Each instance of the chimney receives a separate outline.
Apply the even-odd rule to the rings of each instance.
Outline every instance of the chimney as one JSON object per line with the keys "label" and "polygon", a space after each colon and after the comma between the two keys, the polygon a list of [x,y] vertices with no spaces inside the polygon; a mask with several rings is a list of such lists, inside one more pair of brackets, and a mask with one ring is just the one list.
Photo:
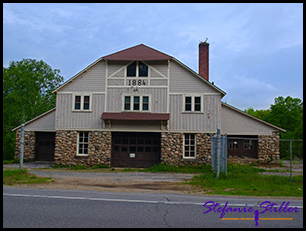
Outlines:
{"label": "chimney", "polygon": [[204,42],[199,43],[199,75],[201,76],[208,81],[209,81],[209,43],[207,43],[206,41]]}

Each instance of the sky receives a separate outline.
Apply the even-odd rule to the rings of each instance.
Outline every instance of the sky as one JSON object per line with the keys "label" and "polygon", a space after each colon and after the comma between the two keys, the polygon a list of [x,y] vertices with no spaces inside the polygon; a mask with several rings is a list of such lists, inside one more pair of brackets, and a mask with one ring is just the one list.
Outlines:
{"label": "sky", "polygon": [[88,4],[60,3],[3,3],[3,67],[8,67],[10,61],[20,61],[25,58],[42,60],[48,64],[54,69],[59,69],[62,75],[66,81],[101,57],[140,44],[144,44],[176,58],[193,70],[198,73],[198,47],[199,41],[205,41],[208,37],[209,49],[209,81],[227,93],[221,100],[242,110],[252,107],[258,110],[267,109],[274,103],[274,99],[280,96],[298,98],[303,99],[303,3],[261,3],[247,3],[243,4],[233,3],[183,3],[146,3],[140,4],[126,3],[92,3]]}

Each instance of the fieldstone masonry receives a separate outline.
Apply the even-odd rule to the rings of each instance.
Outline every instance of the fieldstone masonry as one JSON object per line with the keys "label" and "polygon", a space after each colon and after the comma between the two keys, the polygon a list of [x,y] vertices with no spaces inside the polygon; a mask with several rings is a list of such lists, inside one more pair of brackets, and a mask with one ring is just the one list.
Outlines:
{"label": "fieldstone masonry", "polygon": [[275,132],[271,134],[273,135],[259,135],[258,140],[258,160],[262,162],[266,162],[272,159],[276,160],[280,160],[279,139],[280,139],[279,132]]}
{"label": "fieldstone masonry", "polygon": [[203,134],[196,134],[196,159],[183,159],[184,147],[183,141],[184,139],[184,133],[180,133],[162,132],[161,135],[161,162],[168,165],[172,165],[181,166],[193,164],[205,164],[207,165],[211,163],[211,150],[210,145],[211,143],[209,134],[201,133]]}
{"label": "fieldstone masonry", "polygon": [[[33,131],[25,131],[24,134],[24,158],[30,161],[34,161],[35,159],[35,149],[36,141],[35,132]],[[20,151],[21,133],[21,128],[16,131],[15,156],[16,157],[14,158],[19,159],[20,155]]]}
{"label": "fieldstone masonry", "polygon": [[56,131],[55,144],[55,163],[69,166],[74,165],[87,165],[91,166],[99,164],[110,165],[111,163],[111,132],[93,131],[89,131],[89,150],[88,156],[77,156],[77,143],[78,131]]}
{"label": "fieldstone masonry", "polygon": [[[55,163],[71,166],[72,165],[87,165],[91,166],[99,164],[111,165],[111,146],[112,144],[110,131],[89,131],[89,156],[77,156],[77,141],[78,131],[57,130],[56,132],[55,143]],[[161,163],[169,165],[183,166],[193,164],[211,164],[211,139],[210,134],[202,133],[196,134],[196,159],[183,159],[184,147],[184,133],[170,132],[161,132]],[[279,133],[276,132],[271,135],[262,135],[258,136],[258,159],[231,157],[228,158],[228,163],[243,163],[247,164],[255,161],[266,162],[272,159],[277,161],[280,159],[279,142]],[[30,160],[35,160],[35,151],[36,139],[34,131],[25,131],[24,146],[24,158]],[[17,129],[16,134],[15,158],[19,158],[20,154],[20,139],[21,129]]]}

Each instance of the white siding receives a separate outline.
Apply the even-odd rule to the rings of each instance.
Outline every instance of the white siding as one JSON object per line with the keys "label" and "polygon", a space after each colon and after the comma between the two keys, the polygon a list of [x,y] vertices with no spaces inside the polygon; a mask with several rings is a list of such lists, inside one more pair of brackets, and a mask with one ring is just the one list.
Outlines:
{"label": "white siding", "polygon": [[79,128],[87,129],[96,128],[102,128],[102,120],[101,118],[104,107],[104,94],[98,94],[92,93],[92,112],[78,112],[72,111],[72,94],[66,94],[57,94],[56,125],[56,129]]}
{"label": "white siding", "polygon": [[172,130],[197,131],[203,131],[212,132],[217,130],[217,128],[221,126],[221,102],[220,96],[214,95],[203,95],[203,101],[202,105],[204,113],[183,113],[183,99],[184,95],[180,94],[175,94],[170,96],[170,118],[169,125],[170,123],[169,129]]}
{"label": "white siding", "polygon": [[278,131],[277,129],[267,125],[261,122],[251,118],[236,111],[226,106],[222,105],[221,114],[222,114],[221,118],[222,120],[221,131],[225,133],[232,134],[258,135],[263,134],[271,134],[272,131]]}
{"label": "white siding", "polygon": [[177,63],[173,61],[171,61],[170,68],[170,93],[220,93],[212,87],[210,86],[198,77],[193,74]]}
{"label": "white siding", "polygon": [[70,83],[69,83],[64,87],[58,91],[59,93],[66,92],[104,92],[105,90],[105,72],[106,74],[105,67],[105,62],[101,61],[99,62],[84,73],[75,79]]}
{"label": "white siding", "polygon": [[56,114],[55,110],[37,119],[32,122],[28,123],[30,124],[25,125],[25,130],[28,131],[34,130],[37,131],[55,131],[55,114]]}

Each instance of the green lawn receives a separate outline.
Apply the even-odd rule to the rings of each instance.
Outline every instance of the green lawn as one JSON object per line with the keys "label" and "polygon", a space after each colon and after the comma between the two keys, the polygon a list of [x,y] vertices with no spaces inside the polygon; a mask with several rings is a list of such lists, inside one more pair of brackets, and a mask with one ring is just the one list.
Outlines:
{"label": "green lawn", "polygon": [[195,186],[199,186],[202,190],[208,194],[233,195],[260,196],[268,196],[303,197],[303,175],[294,176],[291,183],[289,177],[280,176],[272,175],[260,175],[259,172],[265,170],[246,165],[232,164],[228,164],[228,172],[226,177],[224,173],[220,173],[219,179],[216,178],[214,172],[202,174],[196,176],[190,181],[187,183]]}
{"label": "green lawn", "polygon": [[7,170],[3,170],[3,185],[25,184],[35,184],[48,183],[55,182],[50,178],[52,177],[39,177],[33,174],[28,173],[28,171],[24,169],[22,170],[13,170],[9,169]]}

